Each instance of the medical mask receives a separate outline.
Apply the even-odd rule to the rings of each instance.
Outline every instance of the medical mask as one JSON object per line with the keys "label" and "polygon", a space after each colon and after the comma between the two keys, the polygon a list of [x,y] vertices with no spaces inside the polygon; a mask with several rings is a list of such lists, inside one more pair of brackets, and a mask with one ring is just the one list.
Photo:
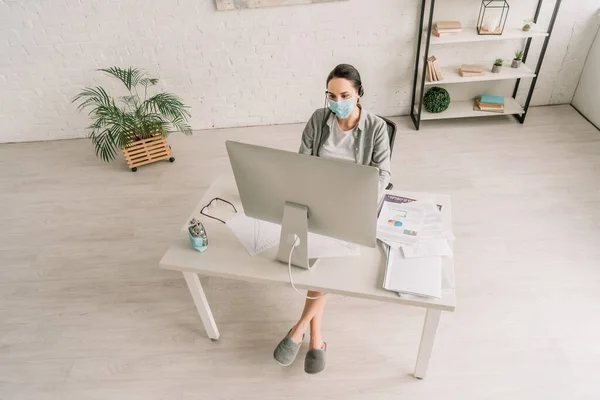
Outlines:
{"label": "medical mask", "polygon": [[348,118],[354,109],[354,98],[349,99],[338,102],[332,101],[334,100],[329,100],[329,108],[338,118],[343,119]]}

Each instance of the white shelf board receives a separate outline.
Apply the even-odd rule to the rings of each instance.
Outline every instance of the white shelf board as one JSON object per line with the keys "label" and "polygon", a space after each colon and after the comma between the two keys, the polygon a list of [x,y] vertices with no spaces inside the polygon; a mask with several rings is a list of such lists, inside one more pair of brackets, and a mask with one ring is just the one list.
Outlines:
{"label": "white shelf board", "polygon": [[[444,79],[439,81],[431,82],[425,82],[426,86],[456,83],[462,83],[488,81],[507,80],[522,78],[531,78],[535,77],[534,71],[522,63],[520,68],[510,68],[511,59],[508,64],[502,67],[501,72],[497,73],[491,73],[491,65],[489,70],[484,71],[484,75],[480,76],[465,77],[461,77],[458,71],[459,71],[460,65],[450,66],[441,66],[442,72]],[[472,64],[484,66],[486,64],[480,63],[474,63]]]}
{"label": "white shelf board", "polygon": [[[438,37],[432,34],[431,36],[430,45],[435,45],[455,43],[475,42],[496,41],[503,40],[526,39],[532,37],[543,37],[548,36],[548,32],[535,31],[531,30],[528,32],[522,31],[522,29],[509,28],[505,28],[502,35],[479,35],[475,27],[463,27],[463,31],[458,33],[450,34],[440,37]],[[426,37],[427,33],[425,30],[424,34]]]}
{"label": "white shelf board", "polygon": [[[428,113],[423,106],[422,111],[421,120],[428,120],[445,119],[460,118],[507,115],[524,113],[523,109],[517,101],[511,97],[505,97],[505,102],[504,106],[505,110],[504,114],[499,113],[478,111],[473,110],[474,100],[451,102],[448,109],[441,113]],[[418,112],[417,108],[414,113]]]}

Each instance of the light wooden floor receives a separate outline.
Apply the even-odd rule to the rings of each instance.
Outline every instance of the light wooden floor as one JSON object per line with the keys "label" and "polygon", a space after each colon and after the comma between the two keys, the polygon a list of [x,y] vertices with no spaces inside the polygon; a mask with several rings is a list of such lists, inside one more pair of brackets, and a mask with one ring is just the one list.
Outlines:
{"label": "light wooden floor", "polygon": [[122,160],[106,166],[94,157],[91,144],[86,140],[0,145],[0,399],[108,399],[113,400],[200,399],[599,399],[600,391],[600,133],[568,106],[533,108],[524,127],[507,117],[425,123],[420,133],[412,130],[408,118],[401,118],[393,163],[393,181],[396,188],[452,194],[456,237],[457,313],[443,315],[427,379],[418,382],[412,376],[424,310],[332,296],[326,312],[325,330],[329,361],[325,373],[307,377],[302,368],[304,350],[294,365],[284,369],[271,360],[272,349],[299,314],[303,302],[292,290],[211,278],[204,283],[223,337],[217,344],[207,339],[181,275],[157,269],[157,264],[168,243],[212,180],[229,167],[223,141],[234,138],[296,151],[303,126],[296,125],[203,131],[192,137],[171,137],[176,162],[141,167],[137,173],[130,173]]}

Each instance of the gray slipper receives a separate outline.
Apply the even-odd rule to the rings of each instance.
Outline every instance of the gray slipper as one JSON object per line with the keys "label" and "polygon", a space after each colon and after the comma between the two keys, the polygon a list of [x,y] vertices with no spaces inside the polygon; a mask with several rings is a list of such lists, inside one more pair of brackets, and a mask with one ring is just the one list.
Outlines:
{"label": "gray slipper", "polygon": [[[292,364],[296,357],[298,353],[301,346],[302,342],[296,344],[289,336],[291,329],[286,336],[280,342],[275,349],[273,355],[275,359],[280,365],[284,366],[288,366]],[[304,340],[304,334],[301,340]]]}
{"label": "gray slipper", "polygon": [[326,361],[326,353],[327,345],[325,342],[323,349],[312,349],[307,352],[305,359],[305,372],[309,374],[315,374],[321,372],[325,369]]}

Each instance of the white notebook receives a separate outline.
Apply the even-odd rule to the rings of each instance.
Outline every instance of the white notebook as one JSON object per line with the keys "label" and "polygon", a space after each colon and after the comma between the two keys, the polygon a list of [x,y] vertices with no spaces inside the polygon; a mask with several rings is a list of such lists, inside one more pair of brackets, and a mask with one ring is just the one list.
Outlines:
{"label": "white notebook", "polygon": [[443,257],[452,257],[452,250],[446,239],[432,239],[430,240],[421,240],[416,244],[412,246],[410,245],[403,245],[401,246],[404,258],[426,258],[442,256]]}
{"label": "white notebook", "polygon": [[442,261],[441,257],[418,258],[404,258],[400,249],[389,249],[388,261],[384,281],[384,289],[401,293],[429,297],[440,298],[442,290]]}

